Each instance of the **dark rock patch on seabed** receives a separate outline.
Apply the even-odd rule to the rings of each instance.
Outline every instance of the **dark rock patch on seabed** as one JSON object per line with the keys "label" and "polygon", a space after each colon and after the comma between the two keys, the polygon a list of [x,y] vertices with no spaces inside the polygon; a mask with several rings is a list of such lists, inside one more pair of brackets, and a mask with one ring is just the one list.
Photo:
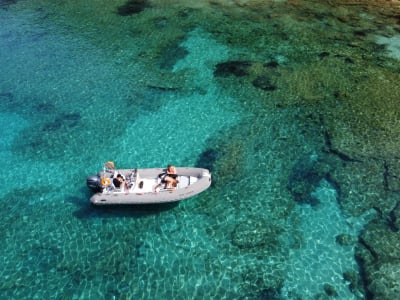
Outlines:
{"label": "dark rock patch on seabed", "polygon": [[8,7],[9,6],[13,4],[16,4],[17,2],[17,0],[0,0],[0,8],[7,9]]}
{"label": "dark rock patch on seabed", "polygon": [[272,83],[270,78],[269,77],[265,75],[260,75],[262,76],[258,76],[255,80],[252,81],[253,86],[257,88],[259,88],[265,91],[274,91],[276,88],[276,86]]}
{"label": "dark rock patch on seabed", "polygon": [[324,290],[327,296],[332,297],[337,297],[338,295],[336,291],[335,287],[329,284],[324,284]]}
{"label": "dark rock patch on seabed", "polygon": [[345,281],[349,283],[349,288],[352,293],[356,295],[365,295],[365,293],[362,279],[359,273],[358,273],[354,271],[348,271],[343,273],[343,278]]}
{"label": "dark rock patch on seabed", "polygon": [[259,299],[262,300],[280,300],[282,299],[280,291],[280,288],[275,288],[269,287],[271,288],[267,288],[261,291]]}
{"label": "dark rock patch on seabed", "polygon": [[337,243],[342,246],[351,246],[353,245],[357,242],[357,238],[351,235],[347,234],[340,234],[336,236],[335,235],[335,239],[336,243]]}
{"label": "dark rock patch on seabed", "polygon": [[366,37],[368,35],[368,31],[366,30],[356,30],[353,32],[354,36],[359,37]]}
{"label": "dark rock patch on seabed", "polygon": [[10,92],[2,92],[4,93],[0,93],[0,102],[4,109],[4,105],[9,105],[13,103],[14,101],[14,94]]}
{"label": "dark rock patch on seabed", "polygon": [[[399,225],[398,212],[396,214],[396,210],[398,211],[397,207],[389,213],[387,219],[387,224],[390,229],[394,232],[399,232],[400,229],[398,225]],[[398,207],[399,205],[400,201],[397,205]]]}
{"label": "dark rock patch on seabed", "polygon": [[279,67],[279,63],[273,60],[267,63],[247,61],[230,61],[217,64],[214,73],[214,77],[227,77],[231,76],[240,77],[249,76],[245,79],[251,80],[252,85],[257,88],[269,92],[273,91],[277,89],[271,78],[271,75],[280,76],[281,74],[275,70],[273,71],[270,69],[275,69]]}
{"label": "dark rock patch on seabed", "polygon": [[397,202],[396,196],[397,195],[389,191],[385,190],[385,184],[382,172],[384,171],[383,164],[379,161],[371,159],[363,162],[347,163],[339,164],[330,174],[340,187],[341,191],[340,204],[343,211],[348,215],[359,216],[371,209],[379,208],[379,210],[381,217],[386,218]]}
{"label": "dark rock patch on seabed", "polygon": [[166,85],[164,81],[164,83],[150,83],[146,85],[146,89],[132,91],[132,94],[127,97],[126,101],[129,111],[133,110],[131,116],[139,114],[142,112],[153,112],[158,110],[163,104],[163,96],[167,93],[174,93],[179,92],[181,88],[178,86],[170,85]]}
{"label": "dark rock patch on seabed", "polygon": [[346,57],[345,59],[344,57],[344,62],[347,64],[354,64],[355,63],[353,59],[348,57]]}
{"label": "dark rock patch on seabed", "polygon": [[229,62],[225,62],[217,64],[214,74],[215,77],[227,77],[233,75],[237,77],[240,77],[245,76],[249,74],[249,68],[251,67],[252,63],[248,61],[227,61]]}
{"label": "dark rock patch on seabed", "polygon": [[64,126],[65,127],[67,127],[71,128],[77,126],[81,118],[80,114],[78,113],[65,113],[67,114],[62,114],[58,117],[52,122],[47,123],[43,128],[46,131],[52,131],[60,129]]}
{"label": "dark rock patch on seabed", "polygon": [[327,57],[331,54],[328,52],[324,51],[320,53],[319,52],[318,57],[322,59]]}
{"label": "dark rock patch on seabed", "polygon": [[400,200],[396,205],[394,209],[389,213],[389,218],[390,226],[394,232],[399,232],[400,230]]}
{"label": "dark rock patch on seabed", "polygon": [[19,106],[17,103],[17,99],[13,93],[11,92],[1,92],[0,95],[0,99],[1,107],[3,111],[15,111]]}
{"label": "dark rock patch on seabed", "polygon": [[383,175],[384,179],[384,186],[386,191],[395,192],[400,192],[400,159],[397,157],[393,157],[391,158],[387,158],[384,162],[384,171]]}
{"label": "dark rock patch on seabed", "polygon": [[39,113],[54,113],[56,109],[55,105],[46,103],[42,103],[35,106],[35,110]]}
{"label": "dark rock patch on seabed", "polygon": [[385,224],[379,220],[369,224],[360,237],[360,243],[356,250],[356,254],[362,263],[367,288],[372,295],[371,299],[397,299],[400,292],[400,283],[398,275],[398,270],[400,270],[400,235],[396,232],[389,231]]}
{"label": "dark rock patch on seabed", "polygon": [[353,158],[346,154],[341,152],[338,150],[333,148],[331,136],[328,131],[325,130],[323,133],[324,135],[325,144],[327,148],[327,151],[332,154],[335,155],[342,160],[346,162],[360,162],[362,161]]}
{"label": "dark rock patch on seabed", "polygon": [[231,239],[233,244],[240,248],[245,249],[249,249],[262,247],[266,247],[272,249],[278,245],[278,236],[283,230],[272,223],[268,224],[265,220],[261,220],[255,217],[249,220],[242,222],[237,225],[232,233]]}
{"label": "dark rock patch on seabed", "polygon": [[177,61],[184,58],[185,56],[189,54],[189,53],[186,49],[175,43],[174,44],[167,46],[164,50],[161,57],[160,58],[160,68],[168,70],[172,70]]}
{"label": "dark rock patch on seabed", "polygon": [[117,11],[119,16],[129,16],[134,14],[138,14],[144,10],[145,8],[150,7],[148,1],[144,0],[129,0],[123,5],[119,7]]}
{"label": "dark rock patch on seabed", "polygon": [[271,61],[269,62],[264,64],[264,67],[271,68],[277,68],[279,65],[279,63],[275,61]]}
{"label": "dark rock patch on seabed", "polygon": [[[303,203],[307,203],[313,205],[317,205],[317,200],[311,196],[312,192],[316,189],[322,179],[325,179],[332,183],[329,173],[332,168],[329,163],[320,158],[316,155],[305,155],[307,156],[300,157],[294,165],[291,174],[289,178],[287,187],[293,195],[296,202]],[[334,182],[333,185],[337,185]]]}

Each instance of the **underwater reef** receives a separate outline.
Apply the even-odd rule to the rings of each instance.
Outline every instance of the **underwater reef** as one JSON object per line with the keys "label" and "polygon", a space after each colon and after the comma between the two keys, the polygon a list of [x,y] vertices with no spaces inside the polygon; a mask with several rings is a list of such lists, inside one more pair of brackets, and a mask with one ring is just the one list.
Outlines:
{"label": "underwater reef", "polygon": [[[184,238],[176,242],[177,251],[187,251],[189,270],[199,268],[212,280],[222,278],[226,286],[219,287],[222,294],[235,298],[237,289],[242,299],[301,299],[299,291],[289,290],[285,285],[293,253],[300,253],[308,237],[303,235],[299,207],[317,211],[324,205],[317,193],[325,183],[326,190],[335,192],[334,203],[339,209],[349,232],[341,232],[334,236],[334,242],[341,250],[354,249],[354,259],[360,272],[344,268],[339,280],[356,299],[396,299],[400,293],[400,102],[400,61],[391,53],[400,34],[400,9],[398,1],[331,0],[321,1],[260,1],[254,0],[214,1],[149,1],[135,0],[97,3],[96,9],[90,9],[83,3],[63,4],[42,0],[29,3],[18,1],[0,1],[0,9],[18,5],[35,8],[42,18],[80,36],[112,57],[115,69],[126,69],[127,79],[133,74],[141,79],[131,83],[130,92],[108,112],[108,117],[124,124],[135,119],[142,113],[151,113],[163,107],[162,98],[174,93],[185,96],[196,95],[198,101],[212,94],[216,106],[220,99],[232,99],[225,104],[228,110],[240,107],[242,117],[238,124],[222,128],[219,133],[208,138],[207,147],[196,160],[197,165],[213,171],[213,187],[195,209],[198,219],[207,219],[207,228],[198,230],[218,245],[213,253],[202,253],[202,249],[186,250]],[[43,116],[41,123],[23,130],[13,144],[13,151],[22,157],[34,156],[38,159],[53,160],[80,154],[81,148],[66,149],[69,139],[78,132],[85,132],[77,143],[83,145],[92,140],[86,151],[93,152],[105,143],[97,137],[122,135],[123,129],[114,129],[104,122],[87,121],[89,113],[83,109],[60,110],[43,100],[42,104],[28,108]],[[127,265],[139,265],[138,270],[152,281],[159,270],[154,267],[146,274],[145,257],[157,261],[157,255],[146,242],[137,241],[129,228],[125,257],[129,257],[132,262],[111,268],[113,258],[105,256],[98,262],[88,254],[89,259],[78,271],[49,245],[33,250],[40,259],[38,269],[48,266],[47,256],[53,256],[65,277],[77,283],[87,277],[101,281],[96,274],[108,268],[110,281],[116,285],[132,271]],[[343,292],[338,284],[318,282],[318,292],[309,291],[314,299],[335,299]],[[205,40],[214,56],[178,68],[179,64],[197,51]],[[27,101],[5,91],[0,94],[5,110],[9,111]],[[205,259],[205,265],[200,267],[189,259],[192,254]],[[178,266],[176,272],[185,279],[186,270]],[[222,274],[239,285],[232,288]],[[258,178],[257,185],[247,176],[249,172]],[[10,280],[3,284],[11,291],[14,287]],[[197,295],[209,296],[206,286]],[[173,271],[160,269],[172,279]],[[121,297],[128,295],[127,282]],[[134,256],[130,251],[132,244],[136,247]],[[90,33],[102,31],[100,37]],[[116,246],[119,238],[112,236]],[[164,234],[163,228],[156,230]]]}

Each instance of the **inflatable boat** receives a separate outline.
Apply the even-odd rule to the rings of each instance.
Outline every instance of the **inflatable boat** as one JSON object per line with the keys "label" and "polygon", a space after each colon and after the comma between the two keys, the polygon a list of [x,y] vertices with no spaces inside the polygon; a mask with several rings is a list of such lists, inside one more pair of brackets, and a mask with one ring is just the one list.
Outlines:
{"label": "inflatable boat", "polygon": [[[167,188],[165,183],[162,179],[162,175],[166,173],[166,169],[160,168],[136,169],[123,169],[115,170],[112,162],[107,162],[103,170],[96,175],[87,176],[87,185],[94,194],[89,200],[95,205],[139,204],[169,203],[179,201],[196,195],[206,190],[211,184],[211,173],[206,169],[201,168],[181,167],[176,168],[176,186]],[[120,174],[124,181],[121,187],[116,187],[113,181]]]}

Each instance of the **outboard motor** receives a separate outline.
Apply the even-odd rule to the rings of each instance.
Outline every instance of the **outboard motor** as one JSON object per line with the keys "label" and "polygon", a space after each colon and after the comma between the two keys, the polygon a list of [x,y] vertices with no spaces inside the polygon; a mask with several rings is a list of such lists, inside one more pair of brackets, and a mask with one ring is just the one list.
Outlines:
{"label": "outboard motor", "polygon": [[96,175],[91,175],[87,177],[87,185],[92,192],[96,193],[101,192],[103,191],[103,187],[101,183],[100,177]]}

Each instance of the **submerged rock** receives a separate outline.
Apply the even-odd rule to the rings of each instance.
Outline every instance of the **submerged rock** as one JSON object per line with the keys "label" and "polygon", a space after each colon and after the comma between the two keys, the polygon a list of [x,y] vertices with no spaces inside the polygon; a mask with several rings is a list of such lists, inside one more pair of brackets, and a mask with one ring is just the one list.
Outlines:
{"label": "submerged rock", "polygon": [[67,127],[71,128],[77,126],[79,123],[81,119],[81,115],[78,113],[66,113],[58,116],[55,120],[44,125],[43,130],[48,131],[53,131],[58,130],[62,128],[67,128]]}
{"label": "submerged rock", "polygon": [[9,92],[3,92],[1,93],[0,94],[0,99],[13,99],[14,97],[13,93]]}
{"label": "submerged rock", "polygon": [[269,62],[265,64],[264,63],[264,67],[271,68],[277,68],[279,65],[280,64],[276,61],[271,61]]}
{"label": "submerged rock", "polygon": [[348,162],[338,165],[331,173],[333,180],[338,183],[341,189],[341,196],[340,203],[343,210],[346,215],[357,216],[361,215],[372,208],[375,208],[386,216],[393,208],[396,200],[389,196],[389,192],[385,190],[384,169],[382,162],[375,160],[366,160],[361,162]]}
{"label": "submerged rock", "polygon": [[254,86],[261,89],[265,91],[272,91],[276,89],[276,86],[271,82],[270,78],[264,75],[258,77],[252,82],[253,86]]}
{"label": "submerged rock", "polygon": [[357,238],[351,235],[347,234],[340,234],[335,237],[336,242],[340,245],[345,246],[350,246],[354,245],[357,241]]}
{"label": "submerged rock", "polygon": [[189,52],[184,48],[175,43],[173,43],[164,49],[163,53],[160,59],[160,68],[170,70],[172,70],[177,61],[184,58],[185,56],[189,54]]}
{"label": "submerged rock", "polygon": [[400,192],[400,162],[398,158],[392,157],[394,158],[387,158],[384,163],[384,180],[385,188],[390,191],[396,192]]}
{"label": "submerged rock", "polygon": [[241,77],[249,74],[249,68],[251,67],[252,63],[248,61],[227,61],[229,62],[225,62],[217,64],[214,74],[215,77],[226,77],[232,75],[236,76],[237,77]]}
{"label": "submerged rock", "polygon": [[128,16],[133,14],[137,14],[143,11],[145,8],[150,6],[147,0],[129,0],[123,5],[118,8],[118,15],[123,16]]}
{"label": "submerged rock", "polygon": [[287,187],[294,197],[296,202],[303,203],[316,204],[316,199],[313,199],[311,195],[316,188],[319,184],[321,180],[327,177],[331,168],[327,163],[320,159],[319,159],[317,155],[308,155],[302,157],[297,160],[292,169],[291,175],[289,176],[288,183]]}
{"label": "submerged rock", "polygon": [[372,222],[362,234],[360,238],[361,244],[357,251],[357,255],[365,272],[365,281],[368,289],[375,299],[396,299],[400,293],[400,283],[399,279],[400,261],[400,233],[391,231],[383,222]]}
{"label": "submerged rock", "polygon": [[17,0],[0,0],[0,8],[6,8],[10,5],[12,4],[16,4],[17,2]]}
{"label": "submerged rock", "polygon": [[278,245],[278,237],[282,230],[272,223],[268,223],[264,220],[249,219],[237,225],[232,234],[232,243],[240,248],[244,248],[248,249],[262,247],[273,248]]}
{"label": "submerged rock", "polygon": [[362,234],[360,238],[361,238],[362,242],[375,258],[383,262],[391,262],[396,261],[400,263],[400,234],[392,231],[383,223],[376,221],[377,222],[372,222]]}
{"label": "submerged rock", "polygon": [[364,296],[365,292],[362,280],[360,274],[354,271],[348,271],[343,273],[343,278],[345,281],[349,282],[349,287],[352,293],[358,296],[359,296],[360,299],[364,299],[363,294]]}
{"label": "submerged rock", "polygon": [[282,299],[280,294],[280,290],[275,288],[269,287],[271,288],[267,288],[261,291],[259,299],[262,300],[278,300]]}
{"label": "submerged rock", "polygon": [[319,58],[321,58],[321,59],[329,56],[331,54],[328,52],[324,51],[318,54]]}
{"label": "submerged rock", "polygon": [[328,284],[324,284],[324,290],[327,295],[331,297],[337,297],[338,295],[335,289],[332,285]]}
{"label": "submerged rock", "polygon": [[56,110],[56,108],[54,104],[42,103],[35,106],[35,110],[39,113],[46,113],[50,114],[51,112],[53,115]]}
{"label": "submerged rock", "polygon": [[385,300],[389,300],[398,299],[400,292],[400,282],[399,277],[400,263],[385,263],[376,268],[372,274],[369,274],[370,279],[370,283],[368,287],[372,293],[375,299]]}
{"label": "submerged rock", "polygon": [[392,223],[393,228],[397,231],[399,231],[400,229],[400,203],[399,201],[396,205],[396,207],[391,211],[390,215],[390,219]]}

